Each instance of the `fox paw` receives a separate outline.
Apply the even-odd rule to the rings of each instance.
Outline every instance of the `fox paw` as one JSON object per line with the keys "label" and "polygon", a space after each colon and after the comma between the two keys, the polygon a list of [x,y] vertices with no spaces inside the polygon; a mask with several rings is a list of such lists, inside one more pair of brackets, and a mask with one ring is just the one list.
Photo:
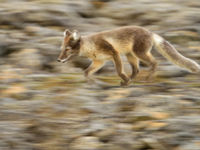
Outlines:
{"label": "fox paw", "polygon": [[128,86],[130,82],[130,80],[126,81],[122,81],[120,82],[120,86]]}

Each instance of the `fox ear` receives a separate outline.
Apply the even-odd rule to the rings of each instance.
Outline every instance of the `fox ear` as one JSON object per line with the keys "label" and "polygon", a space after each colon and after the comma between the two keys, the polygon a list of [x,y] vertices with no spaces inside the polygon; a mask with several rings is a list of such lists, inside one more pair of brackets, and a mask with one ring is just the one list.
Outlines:
{"label": "fox ear", "polygon": [[65,29],[64,33],[64,37],[65,37],[71,34],[71,31],[67,29]]}
{"label": "fox ear", "polygon": [[72,36],[74,41],[78,41],[80,39],[80,35],[78,31],[76,30],[74,30],[72,34]]}

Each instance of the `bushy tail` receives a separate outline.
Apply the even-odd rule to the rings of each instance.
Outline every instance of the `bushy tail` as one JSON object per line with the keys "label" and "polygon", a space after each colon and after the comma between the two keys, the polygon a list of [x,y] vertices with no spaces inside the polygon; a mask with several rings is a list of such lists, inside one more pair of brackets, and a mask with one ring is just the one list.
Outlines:
{"label": "bushy tail", "polygon": [[171,44],[160,36],[156,34],[153,34],[153,37],[154,45],[159,52],[160,53],[169,60],[175,64],[190,71],[191,72],[197,73],[200,72],[200,65],[199,65],[194,61],[190,59],[185,57],[178,52]]}

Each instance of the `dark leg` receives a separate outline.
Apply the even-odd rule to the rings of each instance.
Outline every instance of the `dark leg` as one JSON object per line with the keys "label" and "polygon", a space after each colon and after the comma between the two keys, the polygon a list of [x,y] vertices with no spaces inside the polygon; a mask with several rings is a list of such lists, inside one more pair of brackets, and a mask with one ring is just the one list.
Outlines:
{"label": "dark leg", "polygon": [[157,67],[157,61],[156,63],[155,59],[150,52],[146,52],[148,53],[144,53],[143,55],[138,55],[138,56],[140,59],[142,61],[148,65],[150,66],[149,73],[146,79],[148,80],[151,79],[155,72]]}
{"label": "dark leg", "polygon": [[132,70],[132,74],[130,75],[130,79],[133,79],[139,72],[139,61],[137,57],[135,56],[133,55],[135,54],[129,53],[127,54],[126,55],[127,59],[131,66]]}

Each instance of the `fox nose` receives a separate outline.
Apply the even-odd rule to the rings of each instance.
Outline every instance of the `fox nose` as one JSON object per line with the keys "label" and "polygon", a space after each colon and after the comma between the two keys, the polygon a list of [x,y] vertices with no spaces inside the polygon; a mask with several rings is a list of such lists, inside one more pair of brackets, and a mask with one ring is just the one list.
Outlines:
{"label": "fox nose", "polygon": [[61,59],[58,58],[57,61],[60,62],[61,62]]}

